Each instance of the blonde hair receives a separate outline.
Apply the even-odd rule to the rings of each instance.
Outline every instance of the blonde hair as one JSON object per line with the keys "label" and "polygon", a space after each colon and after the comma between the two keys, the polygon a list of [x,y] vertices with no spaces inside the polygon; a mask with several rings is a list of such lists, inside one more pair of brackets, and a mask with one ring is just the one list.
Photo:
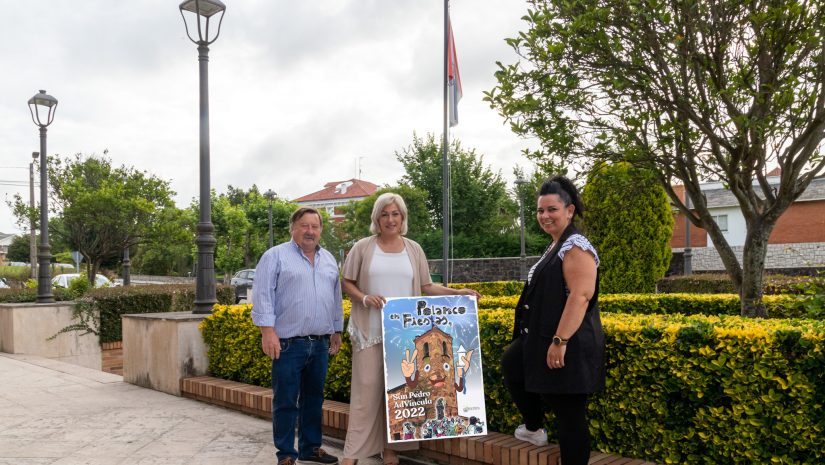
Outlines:
{"label": "blonde hair", "polygon": [[373,234],[380,234],[380,229],[379,220],[384,209],[389,205],[394,203],[398,208],[402,216],[401,235],[406,235],[408,228],[407,217],[408,217],[406,204],[401,196],[394,193],[388,192],[380,195],[376,200],[373,207],[371,218],[370,232]]}

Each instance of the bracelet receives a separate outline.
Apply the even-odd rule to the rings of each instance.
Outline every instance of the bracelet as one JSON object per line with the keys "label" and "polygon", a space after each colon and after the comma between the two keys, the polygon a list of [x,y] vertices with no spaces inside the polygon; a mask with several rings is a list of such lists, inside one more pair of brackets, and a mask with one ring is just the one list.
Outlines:
{"label": "bracelet", "polygon": [[365,294],[362,299],[362,303],[364,307],[368,307],[367,306],[366,300],[368,296],[369,295]]}

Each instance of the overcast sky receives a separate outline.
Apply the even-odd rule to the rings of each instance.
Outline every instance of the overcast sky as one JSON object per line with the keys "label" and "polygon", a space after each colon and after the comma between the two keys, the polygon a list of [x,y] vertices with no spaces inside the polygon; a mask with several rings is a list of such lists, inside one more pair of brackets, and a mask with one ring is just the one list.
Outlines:
{"label": "overcast sky", "polygon": [[[321,189],[325,183],[353,178],[360,157],[361,178],[380,185],[396,183],[404,172],[393,153],[411,144],[414,131],[421,136],[442,131],[443,3],[439,0],[392,1],[388,0],[225,0],[227,10],[218,40],[210,47],[211,187],[224,193],[228,184],[248,190],[255,183],[262,191],[270,188],[288,200]],[[187,39],[176,0],[135,0],[128,2],[105,0],[0,0],[0,167],[0,232],[20,232],[5,201],[18,191],[28,200],[28,165],[31,153],[39,150],[38,131],[29,114],[26,101],[42,88],[59,100],[56,116],[48,131],[48,153],[62,155],[107,153],[116,165],[126,164],[170,181],[180,208],[198,196],[198,67],[196,46]],[[527,4],[519,0],[451,0],[451,13],[464,94],[459,106],[460,123],[450,131],[466,148],[473,148],[511,184],[514,165],[528,166],[520,151],[536,143],[513,135],[501,117],[482,100],[484,91],[494,87],[495,62],[514,63],[516,56],[503,40],[522,30]]]}

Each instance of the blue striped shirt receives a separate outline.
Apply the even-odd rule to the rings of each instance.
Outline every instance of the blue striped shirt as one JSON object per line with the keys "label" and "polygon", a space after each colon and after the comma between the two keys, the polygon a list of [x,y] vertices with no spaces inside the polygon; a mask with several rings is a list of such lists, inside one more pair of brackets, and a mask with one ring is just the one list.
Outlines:
{"label": "blue striped shirt", "polygon": [[321,247],[317,247],[313,267],[294,239],[271,248],[263,255],[256,268],[253,296],[252,320],[256,326],[272,326],[280,338],[299,336],[332,334],[343,330],[343,314],[341,288],[337,264],[332,254]]}

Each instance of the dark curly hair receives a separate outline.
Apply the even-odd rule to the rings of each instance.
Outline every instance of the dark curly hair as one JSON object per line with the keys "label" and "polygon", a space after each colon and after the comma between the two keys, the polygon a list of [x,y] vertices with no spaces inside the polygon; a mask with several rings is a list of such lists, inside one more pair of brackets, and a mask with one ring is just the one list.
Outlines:
{"label": "dark curly hair", "polygon": [[553,194],[557,194],[566,206],[572,204],[575,208],[574,215],[583,216],[584,208],[577,189],[574,184],[570,180],[563,176],[555,176],[544,182],[541,187],[538,195],[541,196]]}

